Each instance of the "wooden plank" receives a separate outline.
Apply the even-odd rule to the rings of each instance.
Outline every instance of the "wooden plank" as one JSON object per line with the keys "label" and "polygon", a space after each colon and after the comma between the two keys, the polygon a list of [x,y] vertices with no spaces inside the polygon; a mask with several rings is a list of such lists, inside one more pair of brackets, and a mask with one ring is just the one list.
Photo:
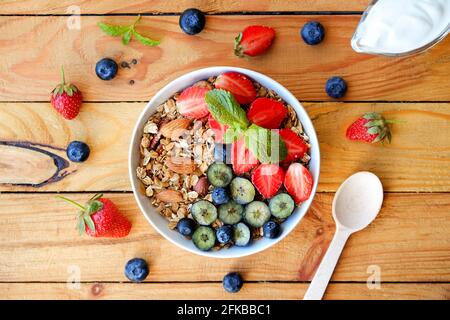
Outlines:
{"label": "wooden plank", "polygon": [[[299,225],[286,239],[262,253],[239,259],[214,259],[197,256],[180,249],[162,238],[147,222],[139,211],[131,194],[107,194],[133,223],[131,235],[123,239],[98,239],[78,236],[75,226],[76,209],[48,194],[0,194],[0,215],[3,230],[0,234],[0,282],[45,282],[49,281],[66,282],[75,268],[79,269],[81,282],[102,281],[127,281],[122,272],[126,261],[134,257],[143,257],[150,263],[150,274],[147,280],[151,282],[220,281],[226,272],[239,271],[247,281],[307,281],[311,279],[334,233],[334,226],[330,213],[333,194],[323,193],[317,195],[311,208]],[[381,281],[436,282],[450,281],[450,194],[386,194],[384,206],[377,219],[365,230],[353,235],[347,244],[333,277],[333,281],[359,281],[366,282],[375,266],[380,268]],[[71,194],[67,196],[81,202],[86,201],[92,194]]]}
{"label": "wooden plank", "polygon": [[37,1],[27,0],[12,1],[4,0],[0,9],[0,14],[70,14],[74,12],[69,6],[79,6],[81,14],[130,13],[179,13],[190,7],[195,7],[207,13],[262,11],[358,11],[363,11],[369,2],[368,0],[343,0],[339,1],[331,0],[309,0],[293,1],[285,0],[281,1],[277,0],[248,0],[244,1],[234,0],[217,0],[213,1],[205,0],[196,0],[198,1],[186,0],[171,1],[163,0],[133,0],[122,2],[112,0],[96,1],[90,1],[80,0],[76,1],[60,0]]}
{"label": "wooden plank", "polygon": [[[309,285],[305,283],[246,283],[239,293],[229,294],[223,290],[221,283],[144,283],[139,285],[127,283],[104,283],[82,284],[75,288],[63,283],[0,283],[0,298],[17,300],[26,299],[49,299],[91,299],[95,300],[120,299],[133,299],[152,300],[156,299],[193,300],[201,299],[222,300],[250,300],[293,300],[302,299]],[[383,299],[412,300],[424,299],[429,300],[450,300],[450,284],[418,284],[412,283],[402,284],[382,283],[380,289],[368,289],[365,284],[353,283],[333,283],[328,286],[324,299],[343,300],[379,300]]]}
{"label": "wooden plank", "polygon": [[[450,191],[450,104],[394,103],[351,103],[305,103],[306,108],[314,123],[320,142],[322,166],[319,187],[319,191],[335,191],[341,182],[355,171],[370,170],[380,176],[386,191]],[[145,103],[85,103],[78,118],[72,121],[66,121],[54,112],[48,103],[0,103],[0,140],[15,141],[24,141],[63,148],[72,140],[86,141],[91,147],[92,153],[87,162],[79,164],[71,163],[66,170],[69,174],[59,181],[42,185],[38,188],[18,185],[0,185],[0,191],[67,191],[130,190],[127,167],[127,154],[132,129]],[[348,141],[345,137],[345,131],[349,124],[363,113],[369,111],[378,111],[393,119],[402,119],[407,122],[393,126],[393,143],[389,145],[373,145]],[[32,171],[37,173],[30,177],[25,177],[25,171],[18,174],[16,169],[11,173],[23,180],[49,175],[48,166],[40,167],[35,165]],[[6,170],[12,171],[5,162],[0,177],[0,183],[9,182]]]}
{"label": "wooden plank", "polygon": [[[349,42],[360,17],[356,16],[214,16],[208,17],[205,31],[194,37],[183,34],[178,25],[178,16],[159,16],[145,17],[138,27],[141,32],[163,41],[159,47],[146,47],[134,40],[127,46],[122,45],[120,39],[114,39],[102,33],[96,25],[98,21],[129,25],[133,17],[113,17],[85,16],[81,18],[81,30],[67,28],[67,17],[50,16],[28,17],[0,17],[0,52],[3,62],[0,66],[0,101],[49,101],[49,91],[58,83],[60,66],[65,65],[67,77],[78,85],[87,101],[147,101],[156,91],[173,79],[189,71],[218,64],[244,67],[265,73],[284,85],[302,100],[330,100],[324,90],[325,80],[334,75],[343,76],[350,84],[345,100],[398,101],[450,101],[448,86],[450,70],[450,37],[426,53],[406,58],[388,58],[358,54],[352,51]],[[233,55],[233,38],[246,26],[252,24],[267,24],[277,29],[277,40],[269,53],[254,59],[240,59]],[[137,59],[138,63],[130,68],[121,69],[117,78],[112,81],[102,81],[97,78],[94,71],[95,64],[101,57],[111,57],[120,62]],[[321,21],[328,32],[325,40],[320,46],[306,46],[299,36],[299,28],[306,22],[313,19]],[[128,83],[134,79],[134,86]]]}

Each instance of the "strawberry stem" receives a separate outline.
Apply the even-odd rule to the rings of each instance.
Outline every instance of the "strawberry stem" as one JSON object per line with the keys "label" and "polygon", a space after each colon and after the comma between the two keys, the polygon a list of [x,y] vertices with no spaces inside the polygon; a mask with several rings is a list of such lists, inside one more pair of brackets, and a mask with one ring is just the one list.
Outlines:
{"label": "strawberry stem", "polygon": [[81,210],[86,211],[86,208],[80,204],[72,200],[62,196],[57,196],[55,197],[63,200],[76,206],[80,208]]}
{"label": "strawberry stem", "polygon": [[62,80],[62,84],[65,85],[65,75],[63,66],[61,66],[61,72]]}
{"label": "strawberry stem", "polygon": [[406,123],[408,121],[402,120],[385,120],[385,123],[388,124],[402,123]]}

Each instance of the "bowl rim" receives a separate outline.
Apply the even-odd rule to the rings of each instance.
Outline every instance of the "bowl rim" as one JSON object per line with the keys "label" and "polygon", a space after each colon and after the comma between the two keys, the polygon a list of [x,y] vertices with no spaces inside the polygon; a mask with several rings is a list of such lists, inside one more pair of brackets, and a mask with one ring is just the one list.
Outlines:
{"label": "bowl rim", "polygon": [[[296,228],[310,207],[313,200],[316,194],[320,173],[320,148],[316,132],[311,119],[301,103],[290,91],[278,82],[270,77],[259,72],[244,68],[229,66],[213,66],[194,70],[184,74],[172,80],[159,90],[148,102],[141,112],[136,122],[132,132],[128,152],[128,167],[129,177],[134,197],[142,214],[154,229],[167,240],[178,247],[189,252],[200,256],[223,259],[244,257],[261,252],[273,246],[282,240]],[[267,82],[271,82],[272,85],[279,88],[275,91],[286,100],[284,97],[289,96],[298,104],[294,109],[301,120],[299,121],[303,126],[305,121],[309,122],[309,129],[307,133],[316,154],[315,163],[316,170],[312,173],[314,177],[313,186],[310,198],[301,204],[301,211],[297,215],[296,219],[289,230],[282,233],[277,239],[271,239],[268,245],[258,248],[251,247],[239,247],[244,250],[231,254],[226,249],[227,255],[219,255],[225,250],[213,251],[203,251],[191,248],[176,241],[168,236],[165,231],[176,232],[167,227],[166,231],[161,230],[146,211],[138,196],[140,182],[136,175],[136,165],[133,161],[133,156],[135,152],[135,147],[134,143],[138,136],[142,132],[138,132],[144,121],[146,122],[148,117],[147,112],[161,97],[165,95],[167,90],[173,86],[194,77],[198,74],[207,73],[211,76],[230,71],[241,73],[259,82],[258,78],[263,79]],[[301,109],[302,115],[299,116],[297,108]],[[281,95],[278,90],[282,91]],[[296,206],[297,210],[300,206]]]}

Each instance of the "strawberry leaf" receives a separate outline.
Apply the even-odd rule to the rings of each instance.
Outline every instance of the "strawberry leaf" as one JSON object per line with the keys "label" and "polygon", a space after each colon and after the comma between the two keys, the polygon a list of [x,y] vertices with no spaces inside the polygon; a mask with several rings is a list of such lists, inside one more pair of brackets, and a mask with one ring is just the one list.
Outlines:
{"label": "strawberry leaf", "polygon": [[129,32],[130,27],[128,26],[114,25],[106,24],[102,22],[98,22],[98,25],[103,32],[111,36],[120,36],[124,35],[128,30]]}
{"label": "strawberry leaf", "polygon": [[95,225],[90,215],[85,215],[84,214],[83,219],[87,225],[90,230],[94,232],[95,230]]}
{"label": "strawberry leaf", "polygon": [[147,46],[156,46],[160,44],[160,41],[156,40],[153,40],[142,35],[136,31],[135,30],[134,35],[135,37],[138,41]]}
{"label": "strawberry leaf", "polygon": [[80,217],[78,221],[78,225],[77,227],[80,235],[83,235],[85,231],[85,223],[84,219]]}
{"label": "strawberry leaf", "polygon": [[96,200],[89,202],[87,213],[90,215],[102,209],[103,205],[103,203],[97,200]]}
{"label": "strawberry leaf", "polygon": [[381,131],[379,127],[375,126],[376,127],[372,127],[367,130],[368,133],[371,134],[376,134],[380,132]]}
{"label": "strawberry leaf", "polygon": [[215,89],[208,92],[205,97],[205,100],[208,105],[208,109],[212,115],[219,123],[244,130],[250,125],[245,112],[237,101],[231,93],[227,91],[219,89]]}
{"label": "strawberry leaf", "polygon": [[371,120],[380,120],[382,117],[381,118],[380,114],[373,112],[369,113],[365,113],[363,117],[364,119]]}
{"label": "strawberry leaf", "polygon": [[244,57],[243,53],[242,52],[242,48],[240,44],[240,43],[242,39],[243,35],[242,33],[239,33],[238,36],[235,37],[234,50],[235,55],[239,57]]}

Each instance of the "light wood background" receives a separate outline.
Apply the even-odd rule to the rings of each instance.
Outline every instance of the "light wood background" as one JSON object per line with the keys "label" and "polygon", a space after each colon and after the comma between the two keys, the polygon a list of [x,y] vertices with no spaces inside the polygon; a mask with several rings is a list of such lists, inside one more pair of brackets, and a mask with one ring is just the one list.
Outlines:
{"label": "light wood background", "polygon": [[[369,170],[380,176],[386,191],[383,209],[372,225],[351,237],[338,264],[325,298],[332,299],[450,299],[450,37],[424,54],[406,58],[387,58],[357,54],[350,49],[349,40],[368,1],[364,0],[278,1],[143,1],[38,1],[2,1],[0,8],[0,203],[0,298],[13,299],[115,299],[207,298],[216,299],[301,299],[334,233],[331,204],[335,192],[341,182],[354,171]],[[190,70],[218,64],[244,67],[265,73],[290,89],[304,105],[314,123],[320,142],[322,162],[319,190],[311,208],[299,225],[285,240],[262,253],[241,259],[217,260],[198,257],[183,251],[165,240],[146,222],[134,201],[127,175],[127,151],[132,129],[139,114],[152,95],[171,80]],[[83,202],[97,191],[105,192],[134,224],[130,236],[119,240],[79,237],[74,226],[75,211],[54,198],[58,191]],[[381,112],[388,118],[407,120],[393,127],[394,143],[384,146],[350,142],[345,139],[345,129],[358,116],[367,111]],[[277,40],[266,55],[253,59],[237,59],[232,52],[233,37],[248,24],[267,24],[277,29]],[[65,121],[49,105],[49,92],[59,80],[59,68],[63,63],[68,78],[79,86],[86,101],[77,120]],[[163,41],[159,47],[148,48],[134,41],[124,47],[119,40],[103,35],[96,25],[97,21],[128,24],[139,13],[144,15],[138,30]],[[67,163],[58,181],[40,185],[56,171],[53,161],[20,146],[26,145],[49,151],[65,159],[65,146],[74,139],[86,141],[92,149],[91,157],[83,164]],[[196,37],[185,36],[178,27],[178,14],[188,7],[197,7],[208,13],[206,29]],[[109,82],[99,81],[94,72],[95,62],[103,57],[111,57],[120,62],[137,59],[138,63],[120,71],[117,78]],[[150,275],[143,285],[130,284],[122,273],[126,261],[136,256],[145,257],[150,264]],[[307,47],[299,37],[299,29],[308,20],[318,20],[326,27],[326,40],[317,47]],[[339,74],[348,81],[349,89],[344,101],[331,101],[324,92],[325,79]],[[223,291],[220,280],[228,271],[240,271],[247,282],[241,292],[232,296]],[[67,28],[68,7],[75,4],[81,8],[81,31]],[[369,289],[366,284],[373,266],[381,268],[381,289]],[[66,285],[74,268],[80,270],[82,283],[78,289]]]}

